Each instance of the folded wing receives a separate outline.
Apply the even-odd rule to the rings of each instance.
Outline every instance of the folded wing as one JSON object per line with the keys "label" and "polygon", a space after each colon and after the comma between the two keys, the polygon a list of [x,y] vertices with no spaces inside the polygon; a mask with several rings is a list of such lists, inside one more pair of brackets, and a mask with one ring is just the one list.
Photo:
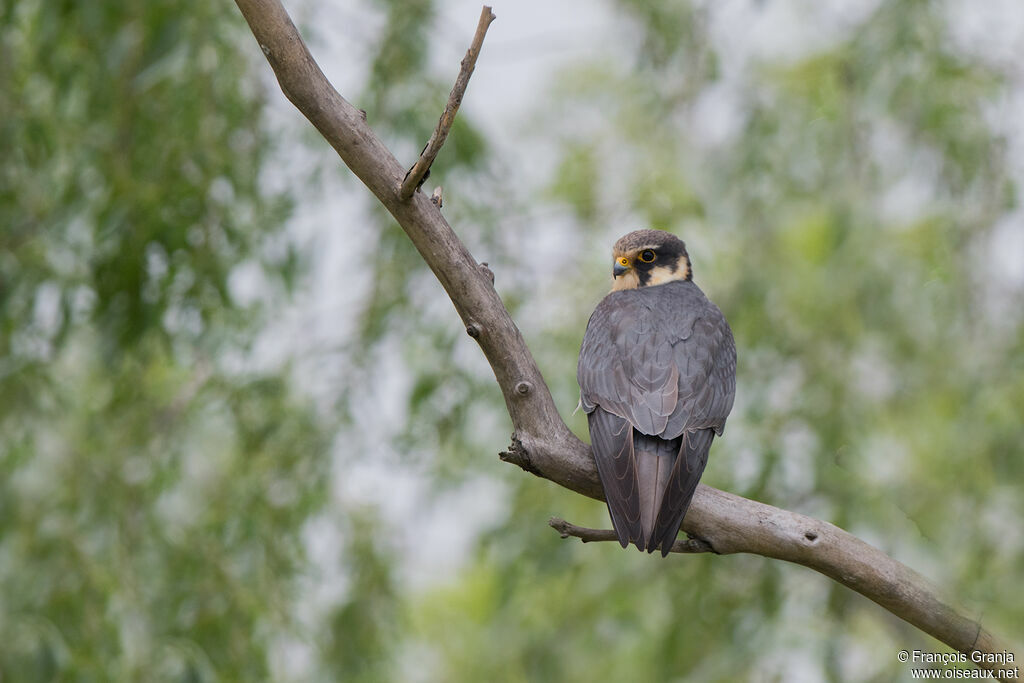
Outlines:
{"label": "folded wing", "polygon": [[669,551],[705,465],[713,436],[722,432],[735,395],[735,348],[730,329],[718,308],[691,282],[679,282],[648,288],[612,292],[598,305],[587,327],[577,369],[583,409],[588,413],[593,450],[616,531],[623,546],[633,541],[640,549]]}

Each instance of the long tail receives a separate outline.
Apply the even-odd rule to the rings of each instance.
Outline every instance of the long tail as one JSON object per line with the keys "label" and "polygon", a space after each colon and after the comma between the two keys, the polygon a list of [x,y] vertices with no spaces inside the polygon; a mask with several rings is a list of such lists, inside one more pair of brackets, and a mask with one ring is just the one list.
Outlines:
{"label": "long tail", "polygon": [[634,433],[634,446],[639,484],[641,522],[643,537],[646,541],[646,551],[652,552],[660,547],[663,557],[669,553],[707,462],[708,454],[715,433],[710,428],[693,432],[687,432],[675,439],[669,440]]}

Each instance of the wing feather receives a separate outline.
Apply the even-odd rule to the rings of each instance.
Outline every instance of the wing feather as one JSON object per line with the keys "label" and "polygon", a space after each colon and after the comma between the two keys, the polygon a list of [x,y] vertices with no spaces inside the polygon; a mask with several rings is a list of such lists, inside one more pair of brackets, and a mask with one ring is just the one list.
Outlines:
{"label": "wing feather", "polygon": [[627,421],[598,407],[587,415],[593,451],[603,486],[608,507],[620,544],[625,548],[630,542],[642,543],[643,539],[640,517],[640,493],[634,456],[633,430]]}

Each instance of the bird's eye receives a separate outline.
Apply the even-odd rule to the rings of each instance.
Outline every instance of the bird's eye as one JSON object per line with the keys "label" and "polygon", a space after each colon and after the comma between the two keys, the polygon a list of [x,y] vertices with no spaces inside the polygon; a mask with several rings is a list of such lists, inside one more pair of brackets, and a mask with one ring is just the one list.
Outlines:
{"label": "bird's eye", "polygon": [[654,261],[656,256],[655,251],[648,249],[642,251],[639,255],[640,260],[645,263],[649,263]]}

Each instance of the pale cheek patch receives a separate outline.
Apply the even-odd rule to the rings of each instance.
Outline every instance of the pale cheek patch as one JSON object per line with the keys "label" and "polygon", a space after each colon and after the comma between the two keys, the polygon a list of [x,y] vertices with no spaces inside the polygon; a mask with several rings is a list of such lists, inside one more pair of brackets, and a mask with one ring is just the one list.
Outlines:
{"label": "pale cheek patch", "polygon": [[688,274],[688,268],[685,262],[679,262],[672,268],[662,267],[656,268],[651,271],[651,276],[648,282],[648,286],[654,286],[677,280],[685,280]]}

